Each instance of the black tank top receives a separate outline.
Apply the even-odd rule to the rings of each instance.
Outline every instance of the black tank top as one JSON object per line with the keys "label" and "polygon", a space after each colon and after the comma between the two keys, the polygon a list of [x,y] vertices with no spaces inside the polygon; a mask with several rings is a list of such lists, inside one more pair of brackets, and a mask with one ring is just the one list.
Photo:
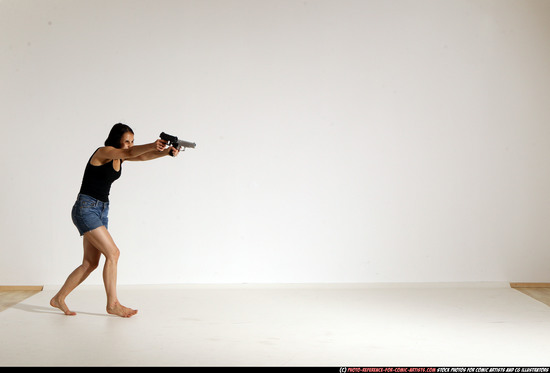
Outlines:
{"label": "black tank top", "polygon": [[122,160],[120,163],[120,171],[115,171],[113,167],[113,160],[101,166],[95,166],[91,164],[91,160],[97,151],[97,149],[87,163],[84,174],[80,191],[79,194],[85,194],[104,202],[109,202],[109,195],[111,184],[121,176],[122,170]]}

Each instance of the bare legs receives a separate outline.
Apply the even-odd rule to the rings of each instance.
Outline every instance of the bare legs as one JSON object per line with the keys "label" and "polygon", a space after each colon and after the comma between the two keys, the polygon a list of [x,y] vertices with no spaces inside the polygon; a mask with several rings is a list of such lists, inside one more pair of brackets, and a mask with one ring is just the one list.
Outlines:
{"label": "bare legs", "polygon": [[63,286],[50,302],[52,306],[60,309],[67,315],[75,315],[77,314],[69,310],[64,301],[67,295],[71,292],[88,277],[91,272],[97,268],[101,253],[88,241],[86,234],[83,239],[84,247],[84,255],[82,264],[71,273]]}
{"label": "bare legs", "polygon": [[106,309],[109,314],[117,315],[123,317],[130,317],[136,314],[138,311],[123,306],[119,303],[116,290],[117,272],[117,265],[120,252],[106,228],[103,226],[85,233],[83,238],[84,252],[83,263],[70,274],[65,283],[59,291],[50,302],[52,306],[60,309],[67,315],[75,315],[75,312],[70,311],[65,303],[65,299],[71,291],[72,291],[87,278],[92,271],[97,268],[101,254],[105,255],[105,264],[103,272],[103,279],[107,296],[107,305]]}

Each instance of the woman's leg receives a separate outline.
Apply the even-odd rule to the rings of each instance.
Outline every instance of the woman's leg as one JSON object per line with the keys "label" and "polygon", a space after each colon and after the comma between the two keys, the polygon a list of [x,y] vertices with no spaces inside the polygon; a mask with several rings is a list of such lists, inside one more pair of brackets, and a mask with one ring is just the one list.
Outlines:
{"label": "woman's leg", "polygon": [[105,256],[105,264],[103,273],[103,277],[105,288],[107,295],[107,312],[113,314],[124,317],[130,317],[136,314],[138,311],[122,306],[118,301],[116,289],[117,273],[117,265],[120,253],[120,252],[114,241],[105,226],[102,226],[84,234],[87,240],[100,252]]}
{"label": "woman's leg", "polygon": [[62,287],[56,295],[51,299],[50,304],[54,307],[61,309],[66,315],[75,315],[75,312],[70,311],[65,303],[65,299],[79,284],[83,282],[98,265],[101,253],[101,252],[94,247],[85,235],[83,239],[84,253],[82,264],[71,273]]}

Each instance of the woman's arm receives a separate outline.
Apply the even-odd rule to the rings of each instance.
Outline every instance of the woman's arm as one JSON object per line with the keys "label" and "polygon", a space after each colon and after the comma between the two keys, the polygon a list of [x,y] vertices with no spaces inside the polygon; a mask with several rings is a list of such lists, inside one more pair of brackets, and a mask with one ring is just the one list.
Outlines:
{"label": "woman's arm", "polygon": [[152,153],[162,153],[166,145],[165,141],[159,139],[153,143],[142,145],[137,145],[127,149],[121,149],[108,146],[100,148],[94,156],[97,161],[102,164],[114,159],[129,160],[133,158],[139,157],[144,154],[151,152]]}
{"label": "woman's arm", "polygon": [[169,154],[171,150],[173,151],[173,155],[174,157],[178,155],[179,151],[172,147],[169,147],[160,152],[156,151],[152,151],[139,155],[141,156],[126,159],[126,161],[147,161],[160,158],[169,155]]}

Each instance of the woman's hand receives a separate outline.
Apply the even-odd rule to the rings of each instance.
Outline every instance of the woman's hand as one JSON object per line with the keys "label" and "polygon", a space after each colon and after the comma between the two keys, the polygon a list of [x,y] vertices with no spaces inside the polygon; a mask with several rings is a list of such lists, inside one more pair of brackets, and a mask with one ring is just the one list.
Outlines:
{"label": "woman's hand", "polygon": [[158,139],[153,143],[155,148],[158,152],[162,152],[166,147],[167,143],[167,141],[160,139]]}
{"label": "woman's hand", "polygon": [[171,146],[169,152],[171,151],[172,157],[176,157],[179,153],[180,151],[175,148]]}

